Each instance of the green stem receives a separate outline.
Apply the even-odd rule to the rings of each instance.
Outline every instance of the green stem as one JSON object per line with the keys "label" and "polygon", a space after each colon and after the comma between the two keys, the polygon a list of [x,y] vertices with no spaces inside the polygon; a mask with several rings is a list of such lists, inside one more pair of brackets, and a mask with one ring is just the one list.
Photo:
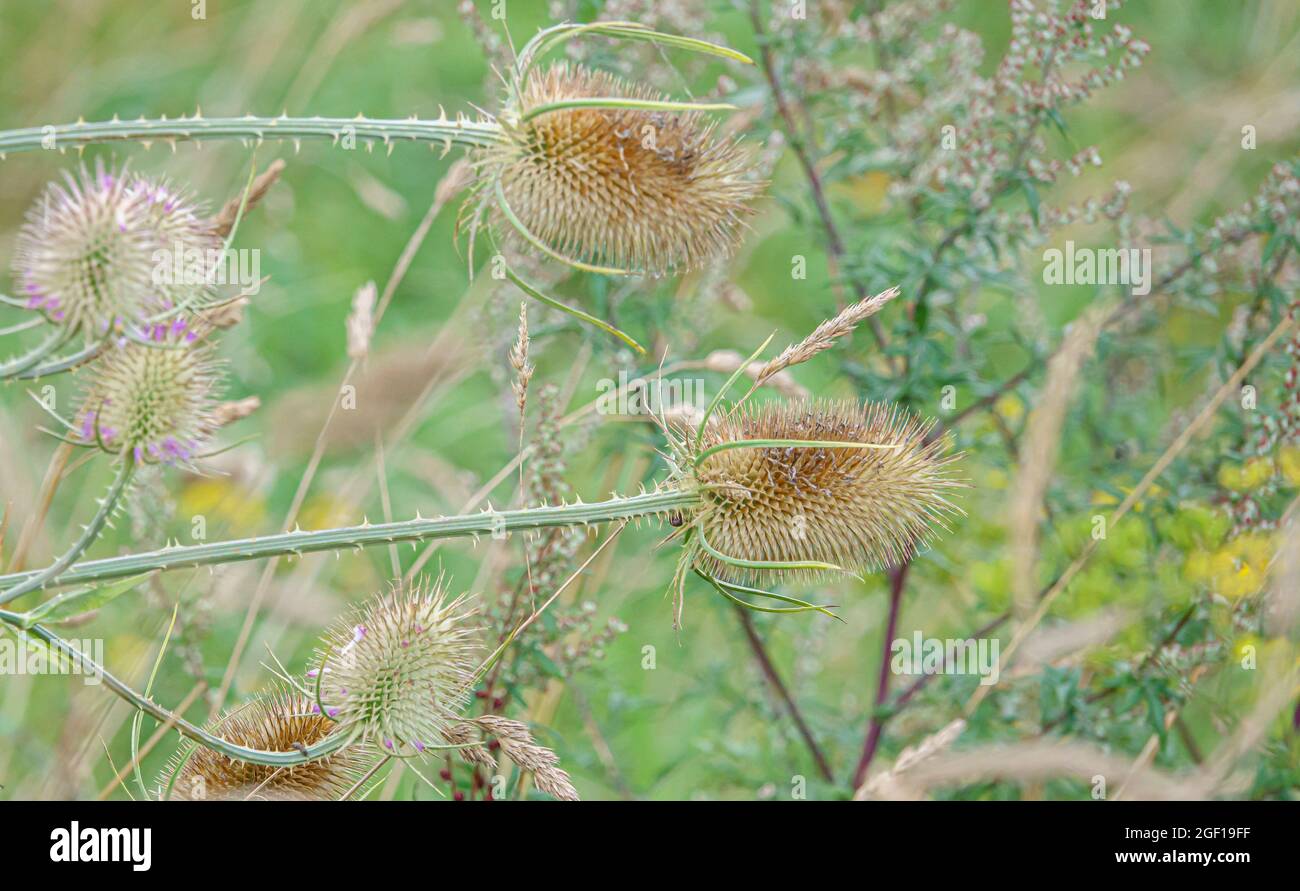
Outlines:
{"label": "green stem", "polygon": [[69,338],[68,333],[62,329],[54,329],[47,338],[27,353],[0,363],[0,380],[17,376],[37,365],[48,356],[63,346]]}
{"label": "green stem", "polygon": [[236,118],[204,118],[192,117],[85,122],[0,131],[0,159],[10,152],[44,149],[63,149],[113,141],[202,141],[219,139],[272,140],[328,139],[337,142],[351,139],[388,144],[397,139],[450,146],[477,147],[492,145],[499,140],[501,131],[496,122],[440,119],[303,118],[282,116],[274,118],[248,116]]}
{"label": "green stem", "polygon": [[[300,530],[262,537],[171,548],[81,563],[58,576],[57,585],[96,583],[158,570],[162,571],[274,557],[432,539],[501,534],[511,531],[582,525],[650,516],[697,504],[699,496],[693,492],[667,489],[635,496],[617,497],[602,502],[502,511],[486,511],[469,515],[373,524],[306,532]],[[41,573],[25,572],[0,576],[0,591],[24,584]],[[9,596],[0,594],[0,603]]]}
{"label": "green stem", "polygon": [[[35,625],[25,631],[42,640],[52,649],[61,652],[87,673],[101,678],[110,689],[137,709],[153,717],[160,722],[174,726],[180,734],[233,759],[256,764],[282,767],[298,765],[326,756],[345,746],[349,741],[345,735],[337,734],[308,747],[290,752],[278,752],[246,748],[217,737],[148,699],[123,682],[78,649],[42,625]],[[13,625],[19,617],[15,614],[0,610],[0,619]]]}
{"label": "green stem", "polygon": [[126,456],[108,492],[91,521],[85,528],[83,533],[70,549],[49,566],[30,574],[16,585],[0,593],[0,605],[8,603],[26,594],[52,583],[61,584],[60,575],[94,543],[117,505],[135,470],[135,464],[131,457]]}
{"label": "green stem", "polygon": [[51,376],[75,369],[98,356],[105,348],[108,341],[104,339],[93,343],[74,353],[69,354],[41,365],[37,365],[13,376],[17,380],[37,380],[45,376]]}

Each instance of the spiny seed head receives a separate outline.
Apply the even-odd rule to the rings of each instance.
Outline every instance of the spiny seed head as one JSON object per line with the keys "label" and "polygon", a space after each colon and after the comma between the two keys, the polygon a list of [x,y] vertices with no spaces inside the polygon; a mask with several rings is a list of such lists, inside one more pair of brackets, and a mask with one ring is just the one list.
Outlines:
{"label": "spiny seed head", "polygon": [[42,313],[49,322],[93,339],[124,323],[137,321],[182,302],[192,302],[210,291],[211,276],[173,276],[173,253],[182,258],[181,268],[193,270],[193,257],[211,257],[210,251],[222,248],[222,242],[202,221],[200,210],[184,194],[167,184],[106,166],[100,161],[92,172],[83,166],[75,176],[65,171],[63,183],[52,182],[31,209],[17,239],[14,267],[17,286],[29,309]]}
{"label": "spiny seed head", "polygon": [[[256,800],[337,800],[357,783],[363,775],[367,754],[363,747],[346,747],[322,758],[290,767],[281,768],[238,761],[201,745],[191,752],[184,748],[174,756],[158,781],[164,790],[170,783],[172,800],[242,800],[251,797]],[[209,732],[237,745],[267,751],[290,752],[319,743],[335,729],[331,720],[311,710],[314,704],[304,693],[291,690],[277,690],[258,697],[224,714],[208,727]]]}
{"label": "spiny seed head", "polygon": [[[505,141],[482,151],[477,163],[482,207],[493,207],[497,201],[495,183],[499,183],[507,205],[531,234],[563,258],[647,274],[699,267],[731,252],[750,201],[762,186],[745,176],[752,164],[737,142],[715,135],[715,126],[698,113],[616,108],[572,108],[543,113],[524,120],[530,110],[563,100],[603,97],[662,100],[663,96],[646,86],[629,84],[610,74],[560,64],[530,75],[501,117]],[[500,207],[491,212],[500,223]]]}
{"label": "spiny seed head", "polygon": [[351,612],[326,633],[308,682],[315,685],[318,671],[324,666],[320,697],[329,717],[338,721],[343,732],[351,732],[389,752],[422,752],[426,746],[443,744],[449,727],[460,721],[467,702],[480,648],[468,620],[473,614],[464,597],[449,599],[441,578],[425,590],[423,585],[400,585]]}
{"label": "spiny seed head", "polygon": [[138,463],[190,464],[209,440],[216,426],[213,413],[222,376],[220,364],[214,359],[210,347],[198,340],[181,319],[165,324],[160,324],[147,331],[148,343],[123,338],[102,357],[96,367],[96,374],[84,394],[76,433],[82,441],[117,455],[128,454]]}
{"label": "spiny seed head", "polygon": [[[854,572],[898,564],[929,538],[935,526],[946,529],[946,519],[960,512],[948,499],[951,489],[963,485],[950,471],[956,456],[944,456],[947,445],[942,439],[926,442],[933,425],[891,406],[849,400],[771,404],[752,410],[746,407],[706,427],[695,454],[722,443],[756,439],[849,442],[899,446],[887,449],[863,448],[757,447],[727,449],[708,456],[693,473],[704,501],[691,518],[694,527],[717,552],[743,561],[829,563]],[[695,566],[713,577],[744,584],[791,573],[765,569],[737,567],[700,551]]]}

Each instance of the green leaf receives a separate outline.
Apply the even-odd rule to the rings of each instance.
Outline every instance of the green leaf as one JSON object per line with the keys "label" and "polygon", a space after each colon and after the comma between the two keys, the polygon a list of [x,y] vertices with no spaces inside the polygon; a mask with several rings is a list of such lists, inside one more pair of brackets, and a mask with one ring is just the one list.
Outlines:
{"label": "green leaf", "polygon": [[1039,225],[1039,211],[1040,201],[1036,186],[1034,185],[1032,181],[1026,178],[1022,180],[1021,184],[1035,225]]}
{"label": "green leaf", "polygon": [[38,623],[55,624],[85,613],[102,608],[120,596],[141,584],[152,573],[144,573],[102,586],[78,589],[65,592],[21,615],[21,620],[25,628]]}

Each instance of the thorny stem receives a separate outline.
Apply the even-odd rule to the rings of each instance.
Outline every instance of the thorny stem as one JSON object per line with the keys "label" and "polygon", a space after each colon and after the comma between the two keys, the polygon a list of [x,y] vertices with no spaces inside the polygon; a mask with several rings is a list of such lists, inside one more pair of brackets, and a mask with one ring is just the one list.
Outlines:
{"label": "thorny stem", "polygon": [[[299,530],[268,536],[168,548],[78,564],[57,578],[57,585],[96,583],[158,570],[163,571],[283,556],[431,539],[505,534],[511,531],[582,525],[648,517],[697,504],[700,496],[695,492],[672,488],[588,504],[582,503],[505,511],[486,511],[469,515],[362,525],[307,532]],[[0,592],[26,583],[41,573],[25,572],[0,576]]]}
{"label": "thorny stem", "polygon": [[[59,651],[87,673],[100,677],[111,690],[137,709],[163,723],[173,726],[184,736],[235,760],[270,766],[292,766],[318,759],[334,752],[348,743],[348,738],[343,734],[336,734],[312,746],[291,752],[276,752],[247,748],[224,740],[200,728],[145,697],[53,632],[41,625],[34,625],[24,631],[44,641],[53,650]],[[19,616],[0,609],[0,620],[12,624],[19,622]]]}
{"label": "thorny stem", "polygon": [[152,142],[203,141],[219,139],[270,140],[329,139],[335,143],[351,139],[390,145],[396,140],[441,144],[448,150],[453,146],[480,147],[492,145],[500,139],[501,127],[494,122],[462,119],[396,119],[300,117],[272,117],[204,118],[196,115],[192,117],[84,122],[0,131],[0,159],[10,152],[50,149],[83,148],[88,145],[116,141]]}
{"label": "thorny stem", "polygon": [[18,376],[38,365],[48,356],[63,346],[68,339],[68,334],[60,329],[54,329],[46,339],[27,353],[0,363],[0,380]]}
{"label": "thorny stem", "polygon": [[27,574],[27,578],[0,594],[0,605],[8,603],[22,596],[52,583],[57,584],[62,582],[57,578],[94,543],[120,500],[130,481],[135,469],[135,461],[126,455],[110,488],[91,521],[71,548],[49,566],[42,570]]}

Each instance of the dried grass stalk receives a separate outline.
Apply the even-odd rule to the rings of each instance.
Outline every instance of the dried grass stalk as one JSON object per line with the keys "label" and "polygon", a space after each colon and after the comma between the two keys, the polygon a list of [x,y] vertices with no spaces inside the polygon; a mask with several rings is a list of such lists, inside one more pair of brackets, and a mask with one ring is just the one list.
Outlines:
{"label": "dried grass stalk", "polygon": [[784,369],[806,362],[817,354],[833,347],[838,340],[852,333],[858,324],[870,317],[899,295],[900,289],[895,287],[847,306],[834,317],[824,321],[809,335],[799,343],[790,345],[778,356],[766,363],[755,377],[755,385],[761,385],[771,377]]}
{"label": "dried grass stalk", "polygon": [[243,205],[245,215],[257,206],[281,176],[286,165],[282,159],[277,159],[268,166],[266,170],[254,179],[248,191],[246,205],[243,191],[228,201],[221,210],[210,222],[209,227],[218,237],[225,238],[229,236]]}
{"label": "dried grass stalk", "polygon": [[1104,320],[1110,311],[1108,303],[1094,304],[1071,326],[1059,350],[1049,363],[1043,396],[1028,419],[1020,461],[1020,467],[1010,509],[1010,537],[1012,542],[1014,606],[1018,615],[1025,616],[1032,610],[1036,593],[1034,566],[1036,562],[1039,518],[1047,486],[1055,464],[1063,422],[1083,364],[1091,355]]}
{"label": "dried grass stalk", "polygon": [[515,396],[518,410],[522,419],[526,407],[528,387],[535,368],[529,361],[530,340],[527,315],[527,302],[521,302],[519,324],[517,338],[510,351],[509,360],[512,368],[515,372],[515,379],[512,383],[512,390]]}
{"label": "dried grass stalk", "polygon": [[239,400],[222,402],[216,406],[212,413],[212,423],[214,427],[220,428],[247,417],[254,413],[261,405],[261,399],[257,396],[252,396]]}
{"label": "dried grass stalk", "polygon": [[365,359],[369,352],[370,343],[374,328],[374,311],[377,301],[377,288],[375,282],[369,281],[355,292],[352,302],[352,309],[346,320],[347,344],[347,356],[353,360]]}
{"label": "dried grass stalk", "polygon": [[538,789],[562,801],[578,801],[579,797],[567,772],[558,767],[559,757],[550,750],[538,744],[532,737],[527,725],[518,721],[502,717],[489,715],[478,718],[474,723],[497,739],[504,754],[523,770],[531,771]]}
{"label": "dried grass stalk", "polygon": [[[1091,784],[1098,775],[1105,779],[1108,786],[1115,785],[1129,775],[1131,766],[1126,759],[1110,754],[1095,746],[1076,742],[1043,741],[993,745],[962,751],[941,753],[916,764],[903,775],[895,777],[893,787],[884,789],[892,800],[918,800],[931,790],[946,786],[993,780],[1032,783],[1063,777],[1074,777]],[[1126,782],[1131,793],[1145,800],[1195,800],[1203,797],[1201,786],[1152,769],[1136,771]],[[952,736],[960,735],[959,728]]]}
{"label": "dried grass stalk", "polygon": [[1016,668],[1016,675],[1030,673],[1067,656],[1104,643],[1122,630],[1137,617],[1132,612],[1118,609],[1103,610],[1083,621],[1067,623],[1050,629],[1040,629],[1028,638],[1021,649]]}
{"label": "dried grass stalk", "polygon": [[901,775],[924,761],[950,748],[966,727],[965,719],[956,719],[935,733],[923,739],[919,744],[904,749],[892,767],[873,776],[855,792],[854,800],[882,799],[887,800],[907,797],[908,791],[900,779]]}

